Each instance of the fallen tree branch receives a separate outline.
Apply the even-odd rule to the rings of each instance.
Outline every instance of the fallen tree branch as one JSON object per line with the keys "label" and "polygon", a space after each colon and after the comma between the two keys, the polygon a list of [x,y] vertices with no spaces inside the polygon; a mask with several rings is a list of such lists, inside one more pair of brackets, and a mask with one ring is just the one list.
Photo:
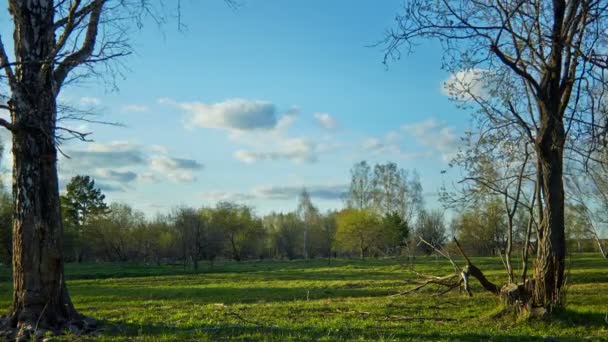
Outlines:
{"label": "fallen tree branch", "polygon": [[443,295],[457,288],[463,288],[468,296],[473,296],[472,292],[470,288],[469,276],[475,277],[485,290],[486,290],[497,296],[501,296],[501,287],[489,281],[480,269],[474,265],[464,251],[456,238],[453,239],[456,246],[459,252],[466,261],[466,265],[463,269],[457,264],[447,251],[443,251],[438,248],[421,237],[417,237],[421,242],[429,246],[440,255],[449,260],[453,267],[455,272],[442,277],[425,275],[415,273],[422,278],[426,278],[415,287],[389,296],[390,297],[395,297],[415,292],[429,285],[436,284],[447,288],[437,294]]}

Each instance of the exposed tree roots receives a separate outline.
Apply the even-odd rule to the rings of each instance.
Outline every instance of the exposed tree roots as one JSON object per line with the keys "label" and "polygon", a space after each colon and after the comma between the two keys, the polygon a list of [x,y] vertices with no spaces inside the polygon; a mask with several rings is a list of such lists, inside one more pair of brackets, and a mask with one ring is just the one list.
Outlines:
{"label": "exposed tree roots", "polygon": [[70,320],[65,320],[57,321],[51,326],[47,324],[41,324],[40,320],[20,320],[17,322],[9,317],[4,317],[0,318],[0,339],[15,341],[35,341],[42,340],[44,337],[58,335],[66,333],[70,333],[78,336],[86,334],[91,334],[95,332],[98,326],[97,321],[91,318],[79,316]]}

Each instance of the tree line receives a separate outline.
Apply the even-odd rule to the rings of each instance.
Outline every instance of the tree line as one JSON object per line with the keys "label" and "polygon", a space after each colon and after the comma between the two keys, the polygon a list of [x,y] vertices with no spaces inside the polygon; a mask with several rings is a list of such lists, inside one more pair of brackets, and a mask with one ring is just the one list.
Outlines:
{"label": "tree line", "polygon": [[[398,167],[395,163],[377,164],[372,168],[364,161],[354,165],[351,171],[351,185],[344,195],[345,209],[321,212],[304,187],[292,212],[258,215],[253,207],[232,202],[219,202],[215,206],[177,207],[167,213],[148,218],[140,211],[125,203],[106,203],[106,198],[90,176],[79,175],[72,178],[61,196],[61,207],[64,230],[63,239],[64,260],[68,262],[90,262],[94,261],[139,262],[150,264],[177,264],[190,265],[196,269],[201,261],[206,261],[212,265],[216,260],[289,259],[352,257],[364,258],[432,252],[411,241],[416,234],[439,245],[446,240],[446,229],[442,210],[424,211],[422,200],[422,188],[417,174]],[[2,263],[11,264],[12,198],[4,190],[0,195],[0,238]]]}

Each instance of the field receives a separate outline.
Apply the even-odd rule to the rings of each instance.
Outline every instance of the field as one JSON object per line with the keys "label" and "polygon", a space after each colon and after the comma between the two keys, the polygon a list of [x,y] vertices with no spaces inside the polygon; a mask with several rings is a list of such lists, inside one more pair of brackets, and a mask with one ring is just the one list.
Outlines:
{"label": "field", "polygon": [[[84,314],[99,319],[101,334],[84,339],[73,335],[61,336],[59,340],[139,340],[143,341],[230,340],[328,340],[493,340],[608,340],[608,262],[595,254],[574,256],[570,260],[568,296],[568,310],[559,313],[552,322],[538,321],[516,322],[513,317],[491,318],[500,309],[497,300],[474,285],[474,296],[469,299],[456,291],[438,298],[432,288],[415,294],[393,297],[389,295],[411,287],[416,277],[411,268],[423,273],[443,275],[451,271],[445,260],[432,258],[417,258],[414,264],[401,260],[335,260],[329,266],[325,260],[305,261],[264,261],[220,263],[212,269],[203,264],[198,273],[178,266],[155,266],[112,264],[67,264],[68,285],[75,305]],[[496,281],[504,278],[500,261],[493,258],[477,258],[473,261]],[[10,303],[10,272],[4,267],[0,272],[0,305],[6,309]]]}

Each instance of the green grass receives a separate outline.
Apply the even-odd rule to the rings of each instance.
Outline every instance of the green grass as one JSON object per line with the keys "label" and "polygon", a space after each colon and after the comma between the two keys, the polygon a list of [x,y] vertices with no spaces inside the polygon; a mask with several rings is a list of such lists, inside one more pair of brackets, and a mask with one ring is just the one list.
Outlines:
{"label": "green grass", "polygon": [[[61,336],[60,340],[138,340],[142,341],[235,340],[274,340],[278,341],[325,340],[489,340],[493,341],[534,340],[608,340],[608,262],[595,255],[580,255],[572,258],[570,267],[567,310],[558,314],[552,321],[529,321],[517,322],[511,317],[497,319],[491,318],[501,304],[493,297],[474,285],[474,296],[470,298],[454,292],[438,298],[431,288],[418,293],[396,297],[389,295],[411,287],[416,277],[411,270],[412,265],[396,260],[337,260],[329,267],[325,261],[276,261],[219,263],[213,270],[203,267],[197,274],[178,266],[147,266],[128,264],[107,264],[67,265],[68,284],[74,303],[79,311],[100,320],[102,335],[80,338],[73,335]],[[418,258],[413,267],[420,273],[443,275],[450,272],[449,262],[432,258]],[[500,261],[492,258],[475,258],[474,262],[494,280],[500,282],[504,277]],[[10,303],[10,275],[8,269],[0,269],[0,305],[6,309]]]}

